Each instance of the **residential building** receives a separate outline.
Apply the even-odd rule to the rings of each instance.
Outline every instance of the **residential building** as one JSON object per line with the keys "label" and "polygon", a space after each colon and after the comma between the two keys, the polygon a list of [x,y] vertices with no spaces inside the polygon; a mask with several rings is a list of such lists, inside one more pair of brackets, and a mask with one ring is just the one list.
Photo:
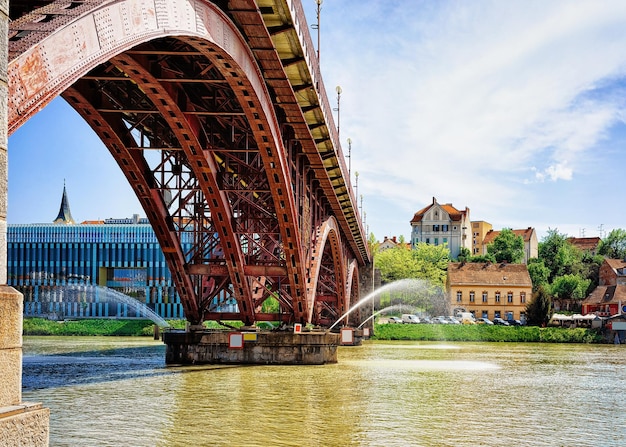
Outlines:
{"label": "residential building", "polygon": [[471,221],[472,241],[472,250],[471,252],[472,256],[482,254],[483,241],[487,233],[492,230],[492,226],[490,223],[483,221]]}
{"label": "residential building", "polygon": [[378,247],[378,251],[383,251],[392,248],[400,247],[402,244],[397,240],[396,236],[389,238],[385,236],[383,241],[380,243]]}
{"label": "residential building", "polygon": [[457,258],[462,248],[471,249],[471,240],[468,236],[470,221],[470,211],[467,207],[463,210],[459,210],[450,204],[439,204],[434,196],[432,203],[416,213],[410,222],[412,227],[411,238],[411,245],[414,247],[421,242],[433,245],[446,245],[450,251],[450,255],[453,259]]}
{"label": "residential building", "polygon": [[626,261],[619,259],[605,259],[599,269],[599,284],[582,302],[582,314],[597,314],[595,315],[606,317],[622,313],[626,313],[626,282]]}
{"label": "residential building", "polygon": [[[514,234],[522,237],[524,242],[524,252],[523,263],[526,265],[529,259],[538,257],[538,240],[536,232],[534,228],[528,227],[529,228],[512,230]],[[481,247],[480,254],[487,254],[488,252],[487,246],[492,243],[495,238],[499,235],[501,231],[489,230],[483,238]]]}
{"label": "residential building", "polygon": [[596,255],[602,238],[597,237],[579,238],[572,237],[567,239],[567,241],[577,248],[584,252],[586,252],[593,256]]}
{"label": "residential building", "polygon": [[474,314],[476,318],[485,317],[491,319],[495,318],[525,320],[526,306],[532,295],[532,282],[525,264],[487,263],[457,263],[448,264],[446,287],[452,309],[461,308],[465,311]]}

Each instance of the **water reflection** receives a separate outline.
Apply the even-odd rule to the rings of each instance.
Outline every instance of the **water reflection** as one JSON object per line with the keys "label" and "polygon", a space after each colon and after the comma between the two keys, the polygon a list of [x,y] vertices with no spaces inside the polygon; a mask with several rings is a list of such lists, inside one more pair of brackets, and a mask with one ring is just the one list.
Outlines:
{"label": "water reflection", "polygon": [[321,366],[208,366],[169,368],[164,365],[164,345],[147,339],[25,337],[24,400],[42,402],[51,409],[51,446],[189,446],[268,446],[377,446],[498,446],[504,444],[528,446],[619,446],[626,435],[626,418],[621,410],[621,394],[626,384],[626,347],[540,344],[368,342],[359,347],[340,347],[338,364]]}

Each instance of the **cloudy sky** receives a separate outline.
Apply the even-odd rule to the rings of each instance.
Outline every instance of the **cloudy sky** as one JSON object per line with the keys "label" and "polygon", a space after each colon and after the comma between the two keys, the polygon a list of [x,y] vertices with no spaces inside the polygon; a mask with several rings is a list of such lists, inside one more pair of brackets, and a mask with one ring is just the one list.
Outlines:
{"label": "cloudy sky", "polygon": [[[469,208],[471,219],[489,221],[496,229],[536,227],[541,239],[549,228],[574,236],[601,236],[616,228],[626,228],[626,185],[622,185],[626,167],[626,1],[561,1],[324,0],[321,7],[320,46],[323,78],[332,102],[336,103],[335,85],[341,86],[340,118],[342,146],[347,154],[347,137],[352,140],[352,174],[359,172],[358,193],[362,195],[366,226],[380,241],[385,236],[410,236],[410,220],[415,212],[432,202],[433,196],[460,209]],[[77,221],[144,214],[108,151],[63,102],[58,99],[23,126],[9,139],[9,223],[51,222],[56,216],[64,181],[67,185],[72,212]],[[310,25],[316,22],[316,0],[303,0]],[[310,29],[315,42],[316,30]]]}

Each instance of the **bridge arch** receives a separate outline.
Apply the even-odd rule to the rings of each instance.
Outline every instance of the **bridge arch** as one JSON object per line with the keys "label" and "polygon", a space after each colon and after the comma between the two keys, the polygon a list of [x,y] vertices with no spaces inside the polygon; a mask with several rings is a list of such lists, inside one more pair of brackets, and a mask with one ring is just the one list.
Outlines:
{"label": "bridge arch", "polygon": [[[180,2],[176,15],[163,2],[105,1],[71,21],[51,31],[36,44],[9,58],[9,134],[60,93],[85,118],[108,147],[131,184],[159,238],[189,320],[199,324],[211,310],[211,299],[221,292],[231,293],[237,299],[242,319],[248,324],[262,317],[255,312],[268,296],[278,296],[286,318],[304,322],[310,313],[305,296],[304,248],[298,236],[301,223],[298,219],[281,128],[272,98],[250,49],[230,19],[212,3],[200,1]],[[185,58],[186,68],[194,67],[198,77],[181,79],[169,58]],[[186,253],[181,249],[181,237],[194,238],[195,250]],[[199,102],[195,96],[202,93],[211,94],[213,111]],[[200,83],[205,90],[189,88]],[[131,87],[119,88],[121,82]]]}
{"label": "bridge arch", "polygon": [[322,325],[331,325],[349,309],[351,296],[358,293],[358,273],[354,262],[350,262],[342,249],[339,227],[335,218],[331,216],[320,225],[316,232],[308,268],[309,272],[308,278],[309,284],[307,288],[307,299],[309,303],[310,321]]}

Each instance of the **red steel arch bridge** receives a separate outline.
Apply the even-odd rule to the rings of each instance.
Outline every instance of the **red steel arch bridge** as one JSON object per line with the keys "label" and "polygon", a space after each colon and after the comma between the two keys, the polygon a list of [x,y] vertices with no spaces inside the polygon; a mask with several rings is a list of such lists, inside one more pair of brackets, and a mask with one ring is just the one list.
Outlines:
{"label": "red steel arch bridge", "polygon": [[[9,135],[59,94],[86,120],[108,148],[137,196],[159,240],[189,322],[196,327],[206,320],[276,321],[307,323],[329,327],[359,299],[359,271],[371,263],[366,237],[314,49],[300,0],[139,0],[19,1],[10,1],[9,52]],[[218,313],[214,304],[231,297],[236,299],[239,313]],[[270,296],[279,301],[279,314],[263,312],[263,304]],[[191,250],[183,250],[182,237],[194,240]]]}

